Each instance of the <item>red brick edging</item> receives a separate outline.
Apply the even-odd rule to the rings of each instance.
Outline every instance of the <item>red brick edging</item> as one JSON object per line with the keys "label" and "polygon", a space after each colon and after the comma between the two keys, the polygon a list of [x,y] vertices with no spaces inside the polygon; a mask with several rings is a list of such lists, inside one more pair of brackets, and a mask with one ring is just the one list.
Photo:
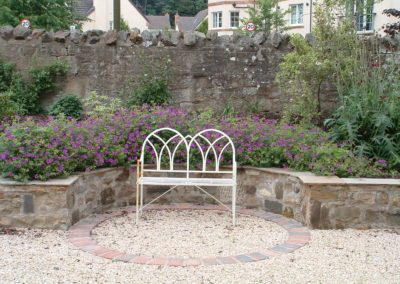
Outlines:
{"label": "red brick edging", "polygon": [[[136,254],[129,254],[106,248],[98,245],[92,237],[91,232],[97,225],[111,218],[121,216],[127,213],[132,213],[136,211],[134,206],[107,211],[101,214],[95,214],[81,220],[70,228],[68,237],[70,242],[82,250],[92,254],[98,256],[112,260],[140,264],[178,266],[219,265],[241,263],[254,262],[276,257],[296,250],[309,243],[311,235],[308,229],[296,221],[279,215],[259,210],[247,209],[238,209],[236,213],[249,215],[265,219],[281,226],[288,232],[289,238],[282,244],[266,249],[261,249],[257,252],[254,252],[233,256],[206,258],[186,258],[152,257]],[[221,206],[215,205],[175,204],[169,205],[157,205],[149,206],[146,210],[212,210],[227,211],[227,209]]]}

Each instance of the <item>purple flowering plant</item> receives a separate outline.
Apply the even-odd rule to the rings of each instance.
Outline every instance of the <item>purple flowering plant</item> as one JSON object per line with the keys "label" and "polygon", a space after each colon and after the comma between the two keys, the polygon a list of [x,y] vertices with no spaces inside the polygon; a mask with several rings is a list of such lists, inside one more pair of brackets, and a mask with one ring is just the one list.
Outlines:
{"label": "purple flowering plant", "polygon": [[[290,125],[252,115],[236,115],[221,117],[210,111],[197,114],[171,107],[155,107],[143,106],[132,111],[122,110],[110,116],[91,118],[79,121],[69,118],[51,117],[44,121],[36,122],[30,118],[18,119],[6,124],[0,136],[0,173],[4,176],[20,181],[33,180],[45,180],[56,177],[69,175],[76,172],[90,171],[98,168],[124,166],[132,168],[140,154],[142,142],[151,131],[164,127],[174,128],[184,134],[194,134],[203,129],[214,128],[221,130],[231,137],[236,147],[237,160],[240,165],[247,165],[267,167],[287,167],[298,170],[312,171],[324,175],[354,176],[371,175],[382,175],[385,166],[383,162],[360,160],[344,146],[331,142],[327,133],[315,128]],[[200,156],[194,153],[191,157],[191,164],[200,163]],[[224,157],[225,162],[230,163],[229,150]],[[180,154],[183,162],[184,151],[178,155],[178,161]],[[373,169],[366,173],[363,168]],[[217,150],[223,146],[217,145]]]}

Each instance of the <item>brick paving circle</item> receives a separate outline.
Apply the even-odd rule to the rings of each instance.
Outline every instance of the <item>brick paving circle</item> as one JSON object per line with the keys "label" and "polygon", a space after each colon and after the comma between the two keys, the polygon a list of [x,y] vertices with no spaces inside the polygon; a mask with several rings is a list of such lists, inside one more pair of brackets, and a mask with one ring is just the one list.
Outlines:
{"label": "brick paving circle", "polygon": [[[94,255],[115,261],[119,261],[140,264],[157,265],[180,266],[217,265],[254,262],[268,259],[292,252],[309,243],[311,235],[308,229],[298,222],[292,219],[288,219],[280,215],[275,214],[259,210],[249,209],[238,209],[236,213],[258,217],[276,224],[285,229],[288,233],[289,237],[284,243],[270,248],[262,248],[258,251],[249,253],[232,256],[209,258],[183,258],[153,257],[137,254],[129,254],[100,246],[92,237],[92,230],[101,223],[111,218],[122,216],[126,214],[135,212],[135,206],[106,211],[100,214],[95,214],[79,221],[69,229],[69,234],[68,238],[71,243],[84,251]],[[209,210],[228,211],[224,207],[216,205],[173,204],[169,205],[153,205],[144,210]]]}

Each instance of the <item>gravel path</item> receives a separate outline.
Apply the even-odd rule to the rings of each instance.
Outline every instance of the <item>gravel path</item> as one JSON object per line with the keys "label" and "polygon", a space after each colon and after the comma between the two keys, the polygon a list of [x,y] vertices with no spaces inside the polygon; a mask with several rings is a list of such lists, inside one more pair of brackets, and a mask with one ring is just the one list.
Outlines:
{"label": "gravel path", "polygon": [[190,211],[163,211],[145,211],[139,226],[135,226],[135,213],[119,218],[113,218],[100,224],[93,232],[95,239],[99,245],[119,251],[135,254],[140,254],[149,256],[187,258],[226,256],[249,253],[274,246],[283,243],[288,237],[287,231],[278,225],[260,218],[239,214],[236,225],[233,229],[231,225],[232,220],[230,212],[196,210]]}
{"label": "gravel path", "polygon": [[[253,263],[200,267],[171,267],[143,265],[115,262],[88,254],[75,247],[67,241],[67,232],[44,230],[25,230],[18,230],[19,235],[0,235],[0,283],[161,283],[344,283],[400,283],[400,236],[392,230],[369,230],[365,231],[349,230],[326,231],[316,230],[311,231],[312,237],[310,244],[291,253],[272,259]],[[152,240],[157,240],[157,236],[163,238],[164,231],[152,236]],[[210,218],[216,217],[210,212]]]}

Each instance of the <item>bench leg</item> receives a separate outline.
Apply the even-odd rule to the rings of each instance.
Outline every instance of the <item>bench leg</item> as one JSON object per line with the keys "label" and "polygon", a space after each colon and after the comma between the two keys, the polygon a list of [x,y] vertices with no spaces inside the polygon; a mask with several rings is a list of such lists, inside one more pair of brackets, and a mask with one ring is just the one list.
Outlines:
{"label": "bench leg", "polygon": [[143,184],[141,184],[140,187],[140,215],[142,215],[143,211],[142,212],[143,204],[143,198],[144,200],[143,195]]}
{"label": "bench leg", "polygon": [[136,187],[136,225],[138,225],[139,221],[139,208],[140,210],[139,205],[139,185],[137,182]]}
{"label": "bench leg", "polygon": [[235,226],[236,222],[236,186],[237,185],[233,186],[232,191],[232,218],[233,226]]}

